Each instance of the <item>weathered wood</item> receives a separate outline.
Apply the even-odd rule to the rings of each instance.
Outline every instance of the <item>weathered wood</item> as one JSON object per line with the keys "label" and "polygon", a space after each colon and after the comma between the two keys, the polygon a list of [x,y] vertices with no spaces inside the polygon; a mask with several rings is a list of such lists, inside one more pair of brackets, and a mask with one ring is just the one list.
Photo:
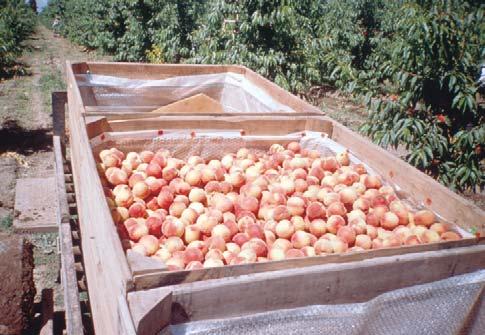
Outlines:
{"label": "weathered wood", "polygon": [[53,124],[53,132],[54,136],[59,136],[62,141],[65,136],[65,107],[67,103],[67,94],[64,90],[63,92],[52,92],[52,102]]}
{"label": "weathered wood", "polygon": [[133,276],[162,271],[166,271],[167,269],[163,262],[144,256],[138,253],[131,250],[127,250],[127,259]]}
{"label": "weathered wood", "polygon": [[75,189],[82,242],[83,257],[87,260],[85,264],[85,272],[89,288],[89,297],[91,305],[95,331],[100,334],[119,334],[118,295],[124,295],[131,287],[131,274],[104,196],[101,183],[96,168],[94,158],[90,152],[90,146],[83,116],[84,110],[79,90],[76,86],[72,68],[68,61],[67,65],[68,93],[70,142],[72,166],[72,173],[76,187]]}
{"label": "weathered wood", "polygon": [[387,248],[372,250],[359,251],[348,253],[299,258],[268,262],[239,265],[235,265],[187,271],[165,271],[155,270],[142,273],[134,273],[133,281],[137,290],[177,284],[186,283],[219,278],[239,276],[254,273],[297,268],[334,263],[343,263],[352,262],[375,258],[402,255],[412,253],[445,250],[453,248],[474,246],[485,244],[485,237],[477,239],[473,238],[469,238],[457,241],[452,241],[418,245],[412,246],[403,246],[396,248]]}
{"label": "weathered wood", "polygon": [[170,288],[153,291],[144,291],[134,292],[128,295],[128,302],[134,325],[138,335],[148,335],[157,334],[165,327],[169,325],[171,319],[172,299],[172,292]]}
{"label": "weathered wood", "polygon": [[[451,276],[476,271],[485,267],[485,245],[427,252],[425,258],[420,252],[398,256],[383,257],[342,264],[329,264],[295,269],[252,274],[245,276],[203,281],[189,284],[171,285],[173,304],[177,306],[178,312],[172,311],[172,323],[222,318],[279,309],[300,307],[315,304],[334,304],[362,302],[388,291],[447,278]],[[163,291],[168,288],[158,288],[149,291]]]}
{"label": "weathered wood", "polygon": [[118,302],[117,313],[118,317],[117,321],[119,325],[119,332],[116,334],[125,335],[137,335],[136,329],[135,329],[131,314],[129,309],[128,304],[124,295],[121,295],[117,297]]}
{"label": "weathered wood", "polygon": [[53,147],[55,159],[55,163],[57,199],[58,204],[56,213],[59,232],[61,263],[61,280],[63,287],[63,291],[66,325],[66,330],[68,335],[83,334],[83,329],[77,284],[76,271],[74,265],[73,243],[72,242],[70,222],[70,217],[67,199],[63,168],[63,161],[62,146],[60,136],[53,136]]}

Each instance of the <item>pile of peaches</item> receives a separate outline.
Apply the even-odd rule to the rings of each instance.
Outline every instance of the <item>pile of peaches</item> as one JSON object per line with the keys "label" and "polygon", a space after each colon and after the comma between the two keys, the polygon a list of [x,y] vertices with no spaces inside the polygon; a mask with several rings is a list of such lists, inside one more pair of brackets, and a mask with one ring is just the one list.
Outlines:
{"label": "pile of peaches", "polygon": [[265,152],[242,148],[235,153],[226,154],[219,159],[206,160],[198,156],[191,156],[185,161],[172,156],[169,150],[133,152],[124,153],[115,148],[100,151],[98,168],[110,209],[124,248],[164,262],[169,270],[187,270],[295,258],[454,240],[462,237],[437,219],[430,210],[415,210],[397,197],[393,188],[384,184],[379,176],[368,174],[364,164],[351,164],[347,151],[324,157],[319,152],[302,149],[299,143],[291,142],[286,147],[275,143]]}

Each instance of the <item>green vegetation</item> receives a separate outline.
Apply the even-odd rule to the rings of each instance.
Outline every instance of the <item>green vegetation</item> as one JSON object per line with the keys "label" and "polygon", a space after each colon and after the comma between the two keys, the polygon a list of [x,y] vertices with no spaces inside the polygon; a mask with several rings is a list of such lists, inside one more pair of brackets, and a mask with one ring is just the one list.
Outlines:
{"label": "green vegetation", "polygon": [[0,232],[10,232],[12,228],[13,222],[13,220],[11,216],[9,215],[7,216],[5,216],[0,219]]}
{"label": "green vegetation", "polygon": [[44,15],[50,20],[56,16],[61,18],[60,32],[79,44],[114,55],[115,59],[129,61],[211,63],[237,63],[246,65],[293,92],[305,96],[311,86],[330,86],[367,103],[369,115],[361,131],[383,147],[404,147],[407,153],[403,158],[449,187],[459,190],[475,190],[484,187],[485,131],[483,97],[477,81],[480,65],[485,61],[485,5],[480,1],[432,0],[350,0],[304,1],[288,0],[271,1],[257,0],[233,1],[214,0],[122,1],[106,0],[52,0]]}
{"label": "green vegetation", "polygon": [[17,59],[20,55],[22,51],[22,43],[33,31],[36,22],[34,13],[28,5],[24,1],[16,0],[0,0],[0,79],[25,71],[22,67],[17,66]]}

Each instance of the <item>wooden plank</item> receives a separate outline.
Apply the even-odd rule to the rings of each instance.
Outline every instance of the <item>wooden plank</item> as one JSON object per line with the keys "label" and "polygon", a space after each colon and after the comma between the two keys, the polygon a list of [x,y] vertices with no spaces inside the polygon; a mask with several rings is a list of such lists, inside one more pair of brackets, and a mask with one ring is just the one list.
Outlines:
{"label": "wooden plank", "polygon": [[373,144],[365,138],[353,132],[339,123],[333,122],[334,127],[332,139],[345,146],[354,154],[358,157],[369,163],[374,170],[389,181],[397,185],[410,195],[412,199],[425,205],[447,220],[458,225],[468,231],[475,228],[483,237],[485,234],[485,212],[467,200],[453,192],[430,177],[405,162],[399,158],[392,155],[385,150]]}
{"label": "wooden plank", "polygon": [[[477,271],[485,267],[485,245],[452,249],[378,258],[343,264],[329,264],[296,269],[261,273],[244,276],[198,282],[171,286],[173,303],[178,307],[178,312],[172,311],[172,324],[181,322],[230,317],[279,309],[299,307],[316,304],[332,304],[353,303],[366,301],[384,292],[414,285],[440,280],[456,275]],[[152,290],[165,290],[165,287]]]}
{"label": "wooden plank", "polygon": [[180,100],[168,105],[160,107],[152,111],[155,113],[177,114],[180,113],[193,113],[197,114],[208,113],[219,114],[224,113],[223,107],[219,102],[208,96],[202,93],[191,96],[185,99]]}
{"label": "wooden plank", "polygon": [[86,116],[85,120],[86,124],[86,129],[88,136],[88,138],[92,138],[101,134],[104,132],[112,131],[111,127],[108,122],[107,118],[103,116]]}
{"label": "wooden plank", "polygon": [[81,309],[79,301],[79,294],[77,286],[77,280],[74,262],[73,245],[72,240],[70,222],[70,218],[65,187],[63,167],[62,144],[59,136],[53,136],[53,145],[55,160],[56,182],[57,198],[58,204],[56,212],[59,234],[61,262],[61,281],[63,288],[63,294],[66,325],[66,330],[68,335],[83,334],[83,327],[81,313]]}
{"label": "wooden plank", "polygon": [[187,271],[169,271],[157,270],[134,273],[133,281],[135,285],[135,289],[140,290],[157,287],[213,279],[245,275],[253,273],[258,273],[270,271],[298,268],[333,263],[346,263],[381,257],[401,255],[413,253],[443,250],[447,250],[452,248],[472,246],[485,244],[485,238],[476,239],[474,238],[462,239],[464,240],[443,242],[410,246],[403,246],[396,248],[387,248],[372,250],[359,251],[348,253],[309,257],[290,259],[280,261],[276,261],[238,265],[233,265],[221,267]]}
{"label": "wooden plank", "polygon": [[169,325],[171,319],[172,299],[172,292],[170,288],[165,290],[149,291],[144,291],[134,292],[128,295],[128,302],[132,318],[138,335],[147,335],[158,334],[165,327]]}
{"label": "wooden plank", "polygon": [[67,65],[68,94],[71,156],[73,177],[76,187],[75,189],[82,242],[83,256],[85,260],[85,272],[89,289],[89,295],[95,331],[99,334],[119,334],[118,297],[131,289],[131,274],[105,198],[102,191],[102,186],[96,168],[94,158],[90,151],[90,146],[83,116],[84,111],[80,94],[76,86],[73,72],[69,61]]}
{"label": "wooden plank", "polygon": [[67,92],[64,91],[60,92],[52,92],[51,98],[52,100],[53,125],[53,134],[60,137],[62,141],[65,135],[65,106],[67,102]]}
{"label": "wooden plank", "polygon": [[133,276],[142,275],[146,273],[151,273],[161,271],[166,271],[167,269],[163,262],[144,256],[138,253],[131,250],[127,250],[127,259]]}
{"label": "wooden plank", "polygon": [[137,335],[136,329],[135,329],[131,314],[129,309],[128,304],[124,295],[120,295],[118,298],[118,319],[117,321],[119,325],[119,333],[116,334],[125,335]]}

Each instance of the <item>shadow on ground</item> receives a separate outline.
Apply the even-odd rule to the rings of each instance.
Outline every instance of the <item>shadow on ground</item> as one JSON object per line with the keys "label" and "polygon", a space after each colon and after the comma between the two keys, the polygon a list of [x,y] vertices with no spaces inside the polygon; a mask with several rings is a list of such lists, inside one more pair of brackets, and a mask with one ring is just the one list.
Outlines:
{"label": "shadow on ground", "polygon": [[20,154],[27,155],[42,151],[52,151],[52,129],[37,129],[31,130],[20,127],[16,121],[10,120],[0,125],[0,152],[15,151]]}

